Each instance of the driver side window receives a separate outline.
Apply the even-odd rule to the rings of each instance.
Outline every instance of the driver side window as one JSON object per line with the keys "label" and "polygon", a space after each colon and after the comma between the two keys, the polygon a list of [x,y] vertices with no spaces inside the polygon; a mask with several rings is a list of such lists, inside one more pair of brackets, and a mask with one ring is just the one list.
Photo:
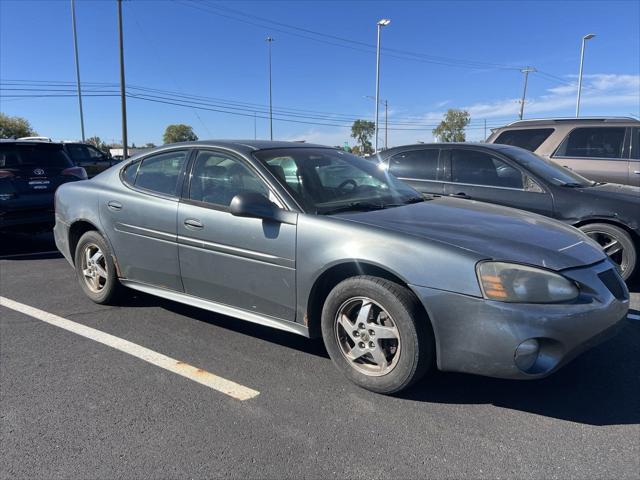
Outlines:
{"label": "driver side window", "polygon": [[252,192],[260,193],[269,199],[269,191],[262,180],[240,161],[223,153],[208,151],[199,151],[193,167],[190,184],[189,199],[196,201],[228,208],[233,197],[241,193]]}

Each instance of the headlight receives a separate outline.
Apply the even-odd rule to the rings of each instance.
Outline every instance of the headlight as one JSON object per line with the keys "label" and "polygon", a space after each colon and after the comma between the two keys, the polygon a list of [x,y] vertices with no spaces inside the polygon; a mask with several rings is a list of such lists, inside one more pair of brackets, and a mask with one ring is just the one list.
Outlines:
{"label": "headlight", "polygon": [[538,268],[515,264],[500,262],[481,262],[477,268],[477,275],[485,298],[504,302],[521,303],[555,303],[569,301],[578,297],[579,291],[575,283],[558,274]]}

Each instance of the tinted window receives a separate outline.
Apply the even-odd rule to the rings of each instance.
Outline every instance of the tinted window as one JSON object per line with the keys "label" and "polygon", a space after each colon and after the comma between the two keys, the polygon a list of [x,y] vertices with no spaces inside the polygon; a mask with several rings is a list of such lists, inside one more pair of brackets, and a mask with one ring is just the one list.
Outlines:
{"label": "tinted window", "polygon": [[631,159],[640,159],[640,128],[633,128],[633,132],[631,142]]}
{"label": "tinted window", "polygon": [[263,181],[246,166],[241,161],[221,153],[202,151],[198,155],[192,171],[189,199],[226,207],[237,194],[248,192],[255,192],[260,193],[268,197],[269,193]]}
{"label": "tinted window", "polygon": [[23,166],[34,166],[60,168],[65,168],[73,166],[69,159],[64,153],[60,145],[40,144],[34,142],[34,144],[6,144],[0,143],[0,168],[19,168]]}
{"label": "tinted window", "polygon": [[511,166],[499,159],[487,153],[461,149],[452,151],[452,181],[458,183],[515,188],[522,189],[523,185],[522,173],[517,169]]}
{"label": "tinted window", "polygon": [[130,185],[134,185],[138,169],[140,162],[134,162],[126,166],[122,174],[124,181]]}
{"label": "tinted window", "polygon": [[569,157],[602,158],[622,158],[625,132],[625,127],[590,127],[586,128],[577,128],[570,133],[561,145],[555,155]]}
{"label": "tinted window", "polygon": [[396,155],[391,158],[389,166],[389,171],[398,178],[410,178],[430,180],[436,180],[438,173],[438,161],[439,149],[427,149],[425,150],[417,150],[405,152]]}
{"label": "tinted window", "polygon": [[501,133],[496,139],[494,143],[510,145],[526,149],[530,151],[534,151],[553,133],[554,129],[550,128],[543,129],[534,129],[512,130],[508,130]]}
{"label": "tinted window", "polygon": [[183,151],[175,151],[145,158],[142,162],[138,170],[135,182],[135,186],[171,196],[176,196],[179,178],[186,158],[187,152]]}
{"label": "tinted window", "polygon": [[92,161],[101,160],[104,156],[101,152],[94,148],[86,145],[78,144],[67,144],[66,147],[67,150],[72,159],[76,162],[87,161]]}

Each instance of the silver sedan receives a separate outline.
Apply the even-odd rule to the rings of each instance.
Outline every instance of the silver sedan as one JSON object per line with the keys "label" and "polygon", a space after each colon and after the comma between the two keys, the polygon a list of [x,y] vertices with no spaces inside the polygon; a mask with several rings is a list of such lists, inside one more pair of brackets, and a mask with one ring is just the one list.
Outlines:
{"label": "silver sedan", "polygon": [[255,142],[199,142],[168,145],[116,165],[90,180],[63,185],[57,192],[55,238],[59,249],[75,269],[82,291],[97,303],[113,303],[128,288],[309,337],[322,336],[333,362],[352,381],[375,392],[392,393],[408,387],[431,369],[522,379],[546,376],[589,347],[611,334],[628,313],[629,293],[615,267],[596,244],[578,230],[531,213],[471,201],[435,196],[425,198],[373,163],[335,149],[305,143]]}

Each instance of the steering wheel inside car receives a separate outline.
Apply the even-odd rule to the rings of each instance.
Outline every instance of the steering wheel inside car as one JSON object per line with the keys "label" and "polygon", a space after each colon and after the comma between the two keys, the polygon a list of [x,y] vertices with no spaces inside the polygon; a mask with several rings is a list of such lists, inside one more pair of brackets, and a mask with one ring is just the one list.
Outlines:
{"label": "steering wheel inside car", "polygon": [[[343,191],[346,193],[352,192],[356,190],[358,187],[358,185],[356,181],[352,179],[348,179],[339,184],[337,188],[339,191]],[[352,185],[352,188],[348,190],[344,190],[347,185]]]}

